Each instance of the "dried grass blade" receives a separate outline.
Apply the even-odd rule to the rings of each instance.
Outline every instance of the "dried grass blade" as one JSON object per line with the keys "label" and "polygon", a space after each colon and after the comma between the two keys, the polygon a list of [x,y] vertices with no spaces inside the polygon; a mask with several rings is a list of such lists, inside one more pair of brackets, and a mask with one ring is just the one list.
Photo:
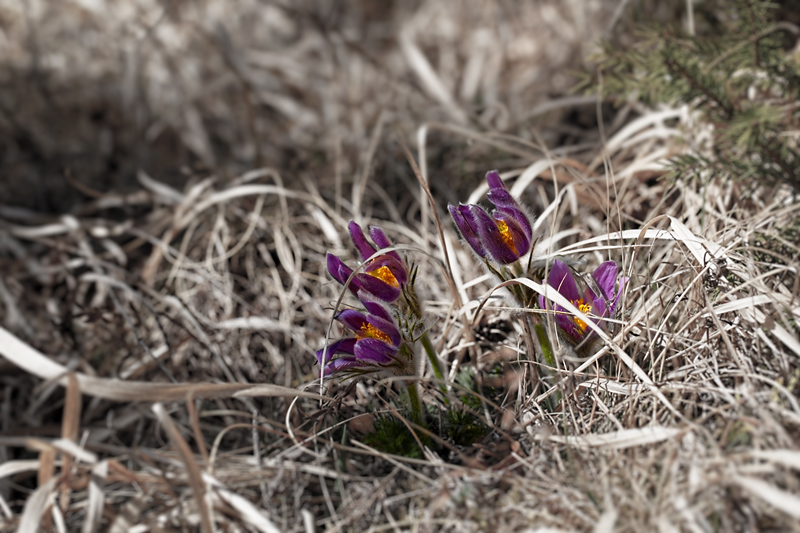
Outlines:
{"label": "dried grass blade", "polygon": [[[752,308],[761,305],[772,303],[773,299],[771,295],[761,294],[761,295],[746,297],[742,298],[716,306],[712,309],[718,315],[730,312],[739,311]],[[710,316],[709,312],[700,316],[703,318]]]}
{"label": "dried grass blade", "polygon": [[547,439],[553,442],[579,447],[610,449],[622,449],[653,444],[668,440],[681,433],[681,429],[665,427],[646,427],[640,428],[627,429],[601,434],[593,434],[567,437],[551,435]]}
{"label": "dried grass blade", "polygon": [[[62,439],[77,443],[80,422],[81,410],[82,407],[80,386],[74,373],[70,372],[67,377],[67,383],[65,397],[65,402],[62,419]],[[62,489],[61,494],[60,503],[62,511],[66,511],[69,506],[70,494],[69,483],[65,483]],[[72,455],[66,454],[63,458],[62,474],[68,478],[71,472],[73,460]]]}
{"label": "dried grass blade", "polygon": [[55,463],[56,453],[55,449],[48,447],[48,448],[41,450],[38,462],[38,485],[42,486],[49,482],[53,477]]}
{"label": "dried grass blade", "polygon": [[163,426],[172,444],[180,456],[186,468],[193,495],[196,501],[201,520],[201,532],[206,533],[213,533],[214,529],[210,510],[205,499],[205,487],[200,470],[194,458],[193,453],[161,403],[156,403],[151,407],[159,421]]}
{"label": "dried grass blade", "polygon": [[734,483],[752,495],[762,500],[777,509],[795,518],[800,518],[800,497],[790,493],[782,491],[775,486],[763,480],[748,476],[736,476],[733,480]]}
{"label": "dried grass blade", "polygon": [[787,467],[800,471],[800,452],[794,450],[782,449],[780,450],[755,450],[749,453],[752,457],[780,464]]}
{"label": "dried grass blade", "polygon": [[90,478],[88,492],[88,503],[86,511],[86,518],[82,527],[82,533],[93,533],[99,530],[102,517],[105,500],[105,495],[104,491],[105,485],[105,480],[108,475],[108,461],[104,460],[95,465],[92,470],[92,474]]}
{"label": "dried grass blade", "polygon": [[158,196],[159,200],[170,205],[175,205],[179,204],[185,200],[185,195],[179,191],[165,184],[154,179],[144,172],[140,170],[137,174],[137,179],[141,185],[151,192]]}
{"label": "dried grass blade", "polygon": [[48,443],[31,439],[31,442],[36,442],[51,446],[61,454],[61,455],[66,457],[68,455],[74,459],[92,465],[98,461],[96,454],[85,449],[72,440],[64,439],[56,439]]}
{"label": "dried grass blade", "polygon": [[25,504],[17,533],[38,533],[41,520],[52,499],[58,478],[52,478],[45,483],[39,486],[28,498]]}
{"label": "dried grass blade", "polygon": [[419,78],[426,92],[434,99],[443,105],[449,113],[452,120],[458,124],[468,124],[468,116],[458,105],[422,51],[413,39],[413,29],[407,26],[400,33],[400,47],[410,67]]}
{"label": "dried grass blade", "polygon": [[613,533],[615,530],[614,526],[617,520],[619,513],[615,507],[607,502],[606,505],[606,509],[603,513],[593,529],[593,533]]}
{"label": "dried grass blade", "polygon": [[39,470],[40,460],[16,460],[12,461],[8,461],[0,465],[0,479],[7,477],[13,476],[20,473],[35,471]]}
{"label": "dried grass blade", "polygon": [[285,332],[291,330],[290,326],[279,322],[268,317],[252,316],[248,317],[243,317],[233,318],[219,322],[214,326],[218,329],[233,329],[256,330],[279,332]]}
{"label": "dried grass blade", "polygon": [[[56,484],[59,478],[54,477],[55,464],[57,453],[53,447],[49,446],[41,449],[39,459],[39,467],[37,483],[39,487],[43,487],[51,483]],[[51,515],[46,512],[46,506],[37,514],[43,521],[43,529],[49,531],[51,524]]]}
{"label": "dried grass blade", "polygon": [[249,501],[243,497],[229,490],[225,487],[217,480],[205,474],[204,479],[214,490],[219,497],[228,505],[239,513],[242,519],[263,533],[279,533],[280,529]]}
{"label": "dried grass blade", "polygon": [[685,245],[695,258],[699,265],[706,265],[708,262],[725,257],[725,253],[719,245],[695,234],[689,228],[676,218],[670,216],[670,230],[676,238]]}
{"label": "dried grass blade", "polygon": [[[80,373],[74,373],[83,393],[93,396],[111,400],[152,402],[159,401],[179,401],[184,399],[191,390],[196,398],[222,398],[231,397],[238,393],[245,396],[299,397],[318,400],[331,400],[325,396],[278,385],[268,384],[255,385],[231,383],[227,384],[195,383],[176,384],[118,380],[93,377]],[[62,384],[66,384],[68,369],[52,360],[28,345],[0,326],[0,354],[16,365],[33,375],[45,379],[57,380]]]}

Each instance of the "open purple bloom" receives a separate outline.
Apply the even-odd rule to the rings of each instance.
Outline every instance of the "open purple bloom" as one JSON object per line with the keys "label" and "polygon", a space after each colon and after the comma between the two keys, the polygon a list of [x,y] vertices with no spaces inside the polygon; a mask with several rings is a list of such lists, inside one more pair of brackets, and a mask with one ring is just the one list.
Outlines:
{"label": "open purple bloom", "polygon": [[[592,274],[598,293],[590,286],[586,286],[582,293],[579,291],[578,284],[569,267],[561,261],[555,260],[552,266],[546,284],[556,288],[558,292],[584,313],[590,316],[594,323],[602,325],[604,320],[613,316],[625,283],[630,279],[622,276],[617,284],[618,265],[613,261],[607,261],[600,265]],[[577,344],[589,337],[592,333],[585,322],[572,314],[563,307],[556,304],[552,306],[555,312],[556,323],[560,330],[564,332],[567,338]],[[539,296],[539,304],[541,308],[545,308],[545,297]]]}
{"label": "open purple bloom", "polygon": [[[376,255],[379,251],[393,245],[380,228],[374,226],[370,228],[370,234],[377,247],[368,241],[361,227],[351,220],[348,227],[352,239],[362,258],[366,263],[364,270],[355,275],[349,286],[354,293],[364,291],[386,302],[393,302],[401,295],[402,287],[408,280],[408,268],[397,252],[391,251]],[[336,256],[328,253],[327,258],[328,269],[332,277],[344,285],[353,271],[348,267]]]}
{"label": "open purple bloom", "polygon": [[358,294],[366,309],[366,314],[355,310],[348,309],[339,313],[336,319],[355,333],[355,337],[348,337],[334,342],[316,353],[317,361],[324,366],[323,374],[327,376],[341,371],[353,375],[389,370],[395,367],[405,372],[407,366],[399,352],[403,341],[402,336],[390,312],[379,302],[371,298],[369,294],[362,292]]}
{"label": "open purple bloom", "polygon": [[500,264],[511,264],[529,252],[532,242],[532,227],[527,215],[510,193],[501,179],[497,171],[489,171],[486,178],[490,188],[487,197],[497,207],[490,216],[483,208],[476,205],[448,205],[448,209],[461,235],[479,257],[494,260]]}

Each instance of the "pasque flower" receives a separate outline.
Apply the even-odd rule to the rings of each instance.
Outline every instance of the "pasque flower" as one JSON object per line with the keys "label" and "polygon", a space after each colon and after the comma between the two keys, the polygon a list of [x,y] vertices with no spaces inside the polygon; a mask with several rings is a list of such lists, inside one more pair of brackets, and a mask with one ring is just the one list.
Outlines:
{"label": "pasque flower", "polygon": [[368,293],[361,291],[358,296],[365,308],[366,313],[350,309],[344,310],[337,315],[336,319],[346,327],[354,332],[354,336],[341,339],[316,352],[317,362],[324,366],[323,375],[327,376],[338,372],[353,375],[384,371],[388,371],[396,375],[410,374],[413,364],[410,351],[404,343],[401,333],[388,309],[380,302],[372,298]]}
{"label": "pasque flower", "polygon": [[[594,322],[599,325],[603,324],[604,320],[613,316],[625,283],[630,279],[623,276],[617,284],[618,265],[613,261],[608,261],[601,264],[592,274],[595,287],[586,286],[583,291],[579,292],[578,283],[567,265],[561,261],[555,260],[552,266],[546,283],[554,288]],[[571,313],[561,306],[556,304],[552,307],[556,314],[556,324],[565,335],[567,339],[577,344],[588,338],[592,332],[584,321]],[[546,303],[544,297],[539,296],[539,306],[544,309]]]}
{"label": "pasque flower", "polygon": [[[382,230],[374,225],[370,229],[370,235],[375,244],[371,244],[367,239],[361,227],[355,221],[350,221],[348,227],[352,240],[366,265],[362,272],[357,273],[349,285],[350,289],[356,294],[363,291],[385,302],[393,302],[398,299],[402,292],[402,288],[408,281],[408,268],[397,252],[391,251],[375,255],[380,251],[393,245]],[[354,270],[348,267],[336,256],[329,253],[327,257],[327,267],[332,277],[344,285]]]}
{"label": "pasque flower", "polygon": [[497,207],[490,216],[483,208],[476,205],[467,205],[459,204],[457,207],[449,204],[448,208],[456,226],[464,239],[479,257],[504,265],[513,263],[529,252],[532,242],[532,226],[525,212],[512,196],[501,179],[497,171],[489,171],[485,177],[490,188],[487,197]]}

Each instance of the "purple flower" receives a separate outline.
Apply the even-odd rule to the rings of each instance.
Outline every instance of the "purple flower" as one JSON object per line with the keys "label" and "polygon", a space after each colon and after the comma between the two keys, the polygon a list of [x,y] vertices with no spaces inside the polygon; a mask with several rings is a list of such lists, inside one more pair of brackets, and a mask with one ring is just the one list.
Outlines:
{"label": "purple flower", "polygon": [[360,292],[358,296],[366,309],[366,314],[350,309],[340,312],[336,319],[355,333],[355,337],[348,337],[334,342],[316,353],[318,363],[324,366],[324,377],[338,372],[354,375],[395,369],[401,372],[407,372],[408,363],[402,355],[401,347],[403,343],[402,336],[390,312],[379,302],[373,299],[366,292]]}
{"label": "purple flower", "polygon": [[[626,277],[621,277],[617,286],[618,265],[613,261],[607,261],[600,265],[592,274],[598,293],[587,285],[581,295],[575,278],[567,265],[561,261],[555,260],[552,266],[546,284],[556,288],[558,292],[585,314],[589,315],[594,323],[602,325],[604,320],[613,316],[625,283],[630,279]],[[577,344],[581,342],[592,334],[585,322],[572,314],[563,307],[556,304],[553,308],[557,326],[565,333],[567,338]],[[545,310],[545,297],[539,296],[539,306]]]}
{"label": "purple flower", "polygon": [[510,193],[496,171],[491,171],[485,176],[490,188],[487,196],[496,207],[491,216],[482,208],[476,205],[448,205],[448,209],[461,235],[479,257],[486,259],[490,259],[500,264],[512,264],[530,251],[532,240],[532,227],[527,215]]}
{"label": "purple flower", "polygon": [[[351,220],[348,227],[352,240],[366,265],[363,271],[356,274],[348,287],[356,294],[363,291],[372,295],[385,302],[392,302],[398,299],[402,291],[402,287],[408,280],[408,271],[407,267],[397,252],[391,251],[376,255],[380,250],[393,246],[381,229],[372,225],[370,229],[370,234],[377,247],[367,240],[361,227]],[[344,285],[354,270],[348,267],[336,256],[328,253],[327,258],[328,269],[332,277]]]}

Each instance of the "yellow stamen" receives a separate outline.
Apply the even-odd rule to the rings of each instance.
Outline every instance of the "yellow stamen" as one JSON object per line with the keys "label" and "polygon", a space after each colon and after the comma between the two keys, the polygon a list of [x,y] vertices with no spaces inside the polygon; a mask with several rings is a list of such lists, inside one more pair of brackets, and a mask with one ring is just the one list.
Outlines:
{"label": "yellow stamen", "polygon": [[503,240],[508,247],[516,254],[518,254],[518,252],[509,229],[507,223],[501,220],[497,220],[496,223],[499,230],[501,234]]}
{"label": "yellow stamen", "polygon": [[371,338],[380,340],[385,342],[388,344],[392,344],[391,338],[386,334],[376,328],[372,324],[364,323],[360,329],[360,333],[355,336],[359,340],[365,338]]}
{"label": "yellow stamen", "polygon": [[395,288],[399,288],[400,286],[399,282],[391,271],[387,266],[382,266],[375,270],[367,272],[370,275],[383,281],[391,286]]}
{"label": "yellow stamen", "polygon": [[[591,311],[591,307],[589,304],[585,303],[583,299],[580,299],[572,302],[582,313],[587,314]],[[577,317],[573,317],[573,320],[578,327],[582,334],[586,331],[587,325],[584,321]]]}

